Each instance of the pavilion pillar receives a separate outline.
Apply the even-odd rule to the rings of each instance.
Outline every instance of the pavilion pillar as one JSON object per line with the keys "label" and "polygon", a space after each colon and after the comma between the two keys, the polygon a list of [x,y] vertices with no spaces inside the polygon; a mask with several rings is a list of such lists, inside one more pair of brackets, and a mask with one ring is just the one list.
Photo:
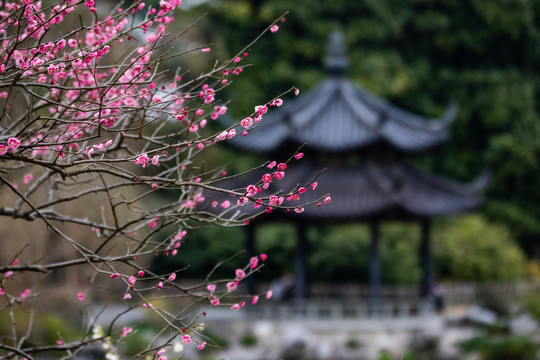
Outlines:
{"label": "pavilion pillar", "polygon": [[[250,223],[245,227],[246,229],[245,247],[247,256],[247,263],[249,263],[250,258],[256,255],[255,248],[255,225]],[[255,273],[245,279],[245,282],[247,293],[251,295],[256,293],[255,284]]]}
{"label": "pavilion pillar", "polygon": [[430,294],[432,283],[431,251],[431,244],[430,233],[431,223],[429,218],[424,218],[426,219],[421,220],[421,239],[419,251],[420,260],[422,275],[421,274],[420,295],[423,298],[427,298]]}
{"label": "pavilion pillar", "polygon": [[377,301],[380,299],[381,277],[381,264],[380,257],[379,234],[379,224],[376,220],[370,223],[371,242],[370,249],[369,275],[370,277],[370,297],[372,301]]}
{"label": "pavilion pillar", "polygon": [[297,240],[297,244],[295,254],[295,271],[294,275],[295,295],[295,300],[301,301],[306,299],[308,294],[307,279],[307,262],[308,246],[306,232],[306,225],[303,221],[296,222]]}

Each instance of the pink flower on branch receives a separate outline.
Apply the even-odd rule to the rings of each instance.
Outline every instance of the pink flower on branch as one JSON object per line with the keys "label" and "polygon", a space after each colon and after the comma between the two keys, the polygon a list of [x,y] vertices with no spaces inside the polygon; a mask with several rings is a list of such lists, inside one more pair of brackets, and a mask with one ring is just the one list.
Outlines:
{"label": "pink flower on branch", "polygon": [[242,279],[246,276],[245,272],[241,269],[236,269],[235,273],[236,277],[236,281],[238,281]]}
{"label": "pink flower on branch", "polygon": [[21,144],[18,138],[14,137],[8,139],[8,146],[10,150],[10,151],[14,152],[19,148]]}
{"label": "pink flower on branch", "polygon": [[259,259],[256,257],[251,257],[250,259],[249,266],[251,269],[255,269],[257,267]]}
{"label": "pink flower on branch", "polygon": [[186,334],[182,336],[182,341],[184,344],[188,344],[192,342],[191,336]]}
{"label": "pink flower on branch", "polygon": [[239,283],[238,281],[232,281],[234,282],[229,282],[226,284],[227,290],[228,292],[232,292],[236,290]]}
{"label": "pink flower on branch", "polygon": [[30,297],[31,293],[31,290],[27,288],[27,289],[24,290],[19,296],[20,299],[22,300],[27,298]]}
{"label": "pink flower on branch", "polygon": [[123,328],[122,332],[120,336],[121,338],[125,338],[129,333],[133,332],[133,328],[131,327],[123,327]]}

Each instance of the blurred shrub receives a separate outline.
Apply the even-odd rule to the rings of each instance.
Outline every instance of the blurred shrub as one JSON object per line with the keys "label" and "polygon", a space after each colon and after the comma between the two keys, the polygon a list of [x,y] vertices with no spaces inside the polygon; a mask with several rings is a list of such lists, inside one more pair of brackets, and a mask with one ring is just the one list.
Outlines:
{"label": "blurred shrub", "polygon": [[460,348],[463,354],[477,354],[480,360],[532,360],[537,359],[536,355],[538,351],[539,347],[535,342],[528,338],[523,336],[512,335],[506,337],[494,339],[487,337],[478,337],[465,341],[460,344]]}
{"label": "blurred shrub", "polygon": [[522,302],[527,311],[538,320],[540,321],[540,294],[534,293],[530,293],[525,296],[524,295],[523,302]]}
{"label": "blurred shrub", "polygon": [[[369,278],[370,232],[368,224],[356,224],[352,225],[332,226],[317,228],[316,234],[309,234],[312,245],[310,261],[311,272],[317,275],[317,281],[362,281],[367,282]],[[409,284],[416,283],[420,276],[419,262],[417,256],[417,250],[419,234],[416,224],[398,223],[382,223],[379,228],[380,234],[379,240],[381,263],[381,274],[383,282],[389,284]]]}
{"label": "blurred shrub", "polygon": [[203,331],[202,330],[201,334],[206,340],[208,344],[212,345],[212,347],[208,347],[205,349],[211,349],[216,348],[221,350],[222,349],[226,349],[229,345],[229,344],[228,340],[221,336],[216,333],[212,332],[207,329]]}
{"label": "blurred shrub", "polygon": [[524,254],[514,241],[508,229],[502,225],[488,222],[485,218],[479,215],[469,215],[455,218],[439,226],[433,234],[433,250],[436,273],[442,277],[461,280],[476,281],[501,280],[516,280],[525,278],[527,262]]}
{"label": "blurred shrub", "polygon": [[250,332],[243,335],[240,340],[240,344],[245,347],[254,347],[257,345],[258,341],[257,337],[252,333]]}

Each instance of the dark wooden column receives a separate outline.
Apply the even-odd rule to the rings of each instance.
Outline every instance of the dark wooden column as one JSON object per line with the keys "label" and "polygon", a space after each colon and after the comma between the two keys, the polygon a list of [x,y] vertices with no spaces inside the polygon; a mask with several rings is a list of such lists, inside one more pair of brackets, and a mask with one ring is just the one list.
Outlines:
{"label": "dark wooden column", "polygon": [[430,227],[430,219],[426,218],[421,220],[421,239],[419,251],[420,261],[422,274],[420,288],[420,296],[424,298],[429,296],[432,284],[431,252]]}
{"label": "dark wooden column", "polygon": [[297,243],[295,255],[295,272],[294,276],[295,294],[295,300],[302,300],[306,299],[308,294],[307,279],[307,266],[308,246],[306,232],[306,225],[303,221],[296,222],[297,239]]}
{"label": "dark wooden column", "polygon": [[381,264],[380,257],[379,234],[379,223],[376,221],[372,221],[370,224],[371,241],[370,250],[370,261],[369,266],[370,274],[370,296],[372,301],[378,301],[380,297],[381,279]]}
{"label": "dark wooden column", "polygon": [[[247,262],[249,263],[250,258],[256,255],[255,246],[255,225],[251,224],[246,226],[246,240],[245,247],[247,255]],[[248,277],[245,281],[247,293],[250,294],[256,294],[255,283],[255,275],[253,274]]]}

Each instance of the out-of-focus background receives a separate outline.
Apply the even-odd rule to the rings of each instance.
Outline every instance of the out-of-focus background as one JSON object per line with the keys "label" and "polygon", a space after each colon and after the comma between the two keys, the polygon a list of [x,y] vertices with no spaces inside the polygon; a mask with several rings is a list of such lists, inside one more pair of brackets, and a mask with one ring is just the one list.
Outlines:
{"label": "out-of-focus background", "polygon": [[[540,295],[536,290],[540,281],[540,135],[540,1],[532,0],[406,0],[331,0],[254,0],[186,1],[177,12],[176,32],[184,31],[203,14],[208,13],[174,43],[173,51],[208,45],[212,51],[203,57],[198,51],[165,65],[190,70],[182,76],[195,77],[213,64],[214,59],[232,57],[284,12],[289,11],[276,33],[268,33],[247,51],[243,71],[217,97],[228,103],[229,115],[237,121],[252,113],[254,107],[295,86],[302,95],[325,79],[325,61],[330,33],[340,30],[348,58],[347,79],[406,111],[428,118],[439,118],[451,101],[460,105],[447,142],[433,150],[407,155],[407,160],[422,170],[464,183],[470,182],[487,169],[490,174],[481,206],[464,214],[431,218],[431,285],[440,292],[418,298],[418,289],[422,279],[422,261],[418,253],[422,236],[417,221],[387,221],[379,223],[380,287],[376,301],[370,294],[370,256],[372,249],[369,222],[308,225],[305,233],[307,297],[284,296],[258,311],[231,313],[229,308],[209,310],[207,334],[221,349],[210,348],[189,356],[202,359],[438,359],[537,359],[540,345]],[[203,278],[216,264],[246,248],[246,228],[202,228],[190,235],[182,246],[180,256],[160,259],[151,266],[162,271],[190,267],[181,275],[189,280]],[[251,285],[256,289],[287,285],[298,269],[297,227],[293,221],[265,223],[263,217],[255,230],[255,253],[267,253],[270,260]],[[232,147],[220,147],[205,159],[212,164],[232,163],[227,172],[238,173],[269,159],[266,154],[248,154]],[[29,232],[27,223],[1,221],[0,232],[7,250],[10,238],[31,237],[46,246],[47,233]],[[43,319],[48,334],[65,325],[52,315]],[[216,272],[228,277],[238,265],[227,261]],[[77,283],[82,278],[71,274],[58,282]],[[60,256],[70,249],[57,248],[49,256]],[[144,336],[148,323],[142,324],[136,336]],[[351,163],[361,161],[362,153],[358,151]],[[283,98],[286,102],[295,96],[290,94]],[[136,339],[126,345],[137,347]],[[93,207],[99,212],[99,198]],[[331,162],[332,154],[322,154]]]}

